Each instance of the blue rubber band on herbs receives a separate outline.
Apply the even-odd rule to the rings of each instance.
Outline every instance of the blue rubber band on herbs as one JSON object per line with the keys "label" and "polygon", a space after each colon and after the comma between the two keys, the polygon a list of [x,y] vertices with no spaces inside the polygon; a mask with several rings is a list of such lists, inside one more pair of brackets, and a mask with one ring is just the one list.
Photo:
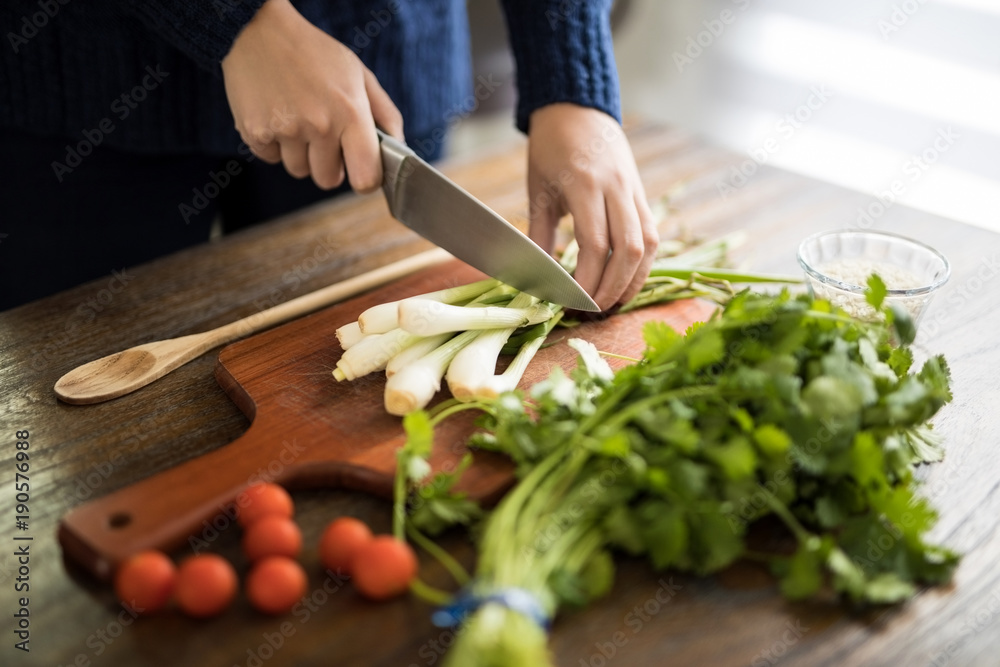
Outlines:
{"label": "blue rubber band on herbs", "polygon": [[470,615],[486,604],[491,603],[499,604],[528,618],[547,631],[550,629],[551,621],[543,606],[536,596],[525,589],[513,587],[498,590],[486,595],[475,594],[467,590],[460,592],[449,605],[443,607],[433,613],[432,622],[438,627],[453,627],[459,625]]}

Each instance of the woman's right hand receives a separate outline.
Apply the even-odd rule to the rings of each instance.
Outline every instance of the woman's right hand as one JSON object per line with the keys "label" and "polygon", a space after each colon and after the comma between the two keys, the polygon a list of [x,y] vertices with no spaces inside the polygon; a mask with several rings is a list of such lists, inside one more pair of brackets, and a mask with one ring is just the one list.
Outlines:
{"label": "woman's right hand", "polygon": [[371,192],[382,184],[382,166],[376,125],[402,141],[403,137],[403,117],[371,72],[350,49],[310,23],[286,0],[267,0],[237,37],[222,64],[225,88],[238,132],[254,154],[273,165],[282,162],[289,173],[298,179],[310,176],[320,188],[331,189],[343,183],[346,169],[352,189],[358,192]]}

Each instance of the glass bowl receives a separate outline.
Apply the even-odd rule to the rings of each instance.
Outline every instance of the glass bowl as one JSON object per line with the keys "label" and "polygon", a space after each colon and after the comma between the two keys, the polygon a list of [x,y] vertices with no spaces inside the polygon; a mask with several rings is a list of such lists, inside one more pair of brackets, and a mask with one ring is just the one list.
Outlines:
{"label": "glass bowl", "polygon": [[821,232],[806,238],[799,246],[797,258],[806,276],[806,283],[814,296],[828,300],[854,316],[867,319],[875,318],[876,314],[865,299],[867,278],[873,273],[879,274],[888,289],[886,299],[906,308],[914,322],[918,322],[935,292],[946,283],[950,275],[950,263],[940,252],[920,242],[900,235],[884,232],[847,230]]}

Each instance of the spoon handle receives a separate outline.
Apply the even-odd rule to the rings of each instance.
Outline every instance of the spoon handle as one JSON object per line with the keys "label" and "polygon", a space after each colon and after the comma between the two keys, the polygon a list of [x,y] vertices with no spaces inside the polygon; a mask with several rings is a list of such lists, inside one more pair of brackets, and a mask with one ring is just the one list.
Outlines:
{"label": "spoon handle", "polygon": [[211,331],[214,346],[235,340],[286,321],[293,319],[428,267],[453,258],[451,254],[440,248],[435,248],[328,286],[251,315]]}
{"label": "spoon handle", "polygon": [[150,383],[218,346],[319,309],[422,269],[444,262],[452,257],[447,251],[437,248],[404,259],[326,287],[212,330],[171,339],[150,342],[83,364],[63,375],[55,384],[54,390],[59,399],[69,404],[90,404],[102,402],[128,394]]}

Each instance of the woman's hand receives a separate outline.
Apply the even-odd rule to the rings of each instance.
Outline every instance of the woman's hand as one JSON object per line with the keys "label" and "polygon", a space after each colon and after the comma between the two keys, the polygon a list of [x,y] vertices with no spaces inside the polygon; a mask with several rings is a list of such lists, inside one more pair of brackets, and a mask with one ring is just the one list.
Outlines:
{"label": "woman's hand", "polygon": [[573,215],[574,232],[580,248],[575,278],[603,310],[626,302],[638,293],[649,273],[660,240],[627,138],[617,121],[601,111],[559,102],[533,111],[530,120],[528,177],[530,237],[546,250],[552,251],[558,221],[566,212]]}
{"label": "woman's hand", "polygon": [[402,115],[373,75],[350,49],[311,24],[286,0],[268,0],[239,34],[222,64],[226,93],[240,135],[254,154],[270,164],[282,162],[290,174],[300,179],[310,175],[319,187],[329,189],[342,184],[346,169],[352,189],[367,193],[382,185],[382,165],[375,124],[402,141]]}

